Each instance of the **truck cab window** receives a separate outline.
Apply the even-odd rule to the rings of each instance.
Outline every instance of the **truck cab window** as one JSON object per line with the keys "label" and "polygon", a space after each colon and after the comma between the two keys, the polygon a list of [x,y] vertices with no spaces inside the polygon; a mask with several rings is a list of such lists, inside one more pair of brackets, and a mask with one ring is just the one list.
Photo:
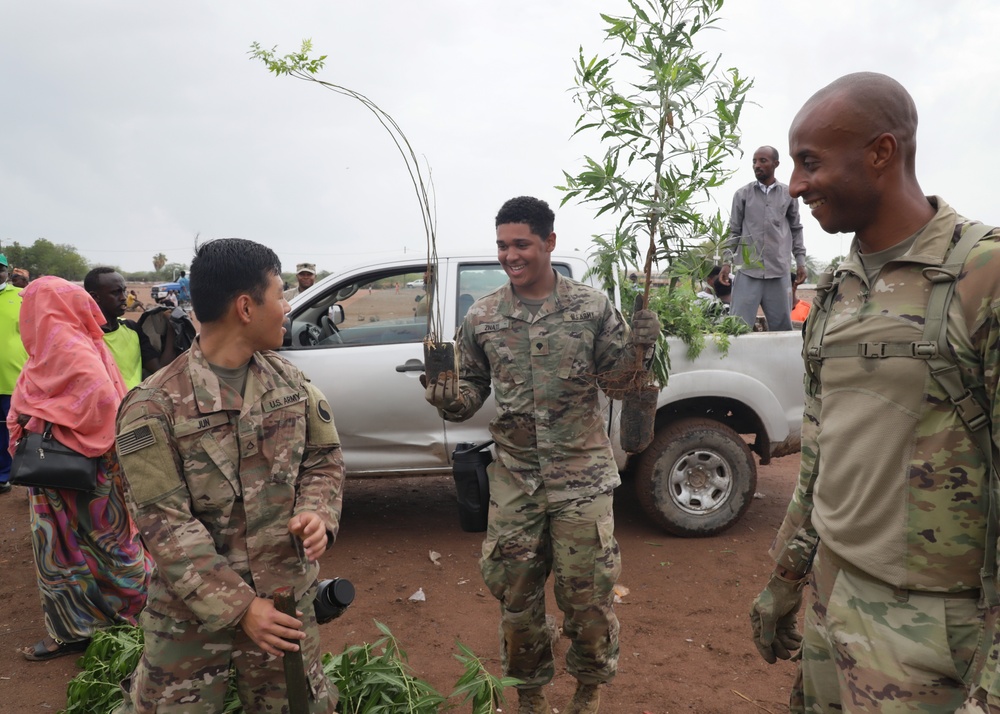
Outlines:
{"label": "truck cab window", "polygon": [[425,286],[423,271],[415,271],[367,276],[361,280],[335,286],[317,296],[314,301],[303,309],[297,309],[293,323],[292,348],[337,348],[347,346],[379,345],[418,342],[427,335],[427,314],[429,286]]}

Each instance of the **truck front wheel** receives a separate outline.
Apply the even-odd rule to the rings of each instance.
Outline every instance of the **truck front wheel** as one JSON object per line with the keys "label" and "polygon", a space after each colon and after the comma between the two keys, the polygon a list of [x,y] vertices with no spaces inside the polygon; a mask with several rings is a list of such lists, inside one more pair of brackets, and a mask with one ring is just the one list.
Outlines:
{"label": "truck front wheel", "polygon": [[675,535],[687,537],[705,537],[722,532],[737,522],[749,506],[756,489],[756,468],[750,449],[735,431],[713,419],[691,417],[679,420],[658,431],[650,445],[641,455],[636,472],[636,484],[639,501],[646,512],[660,527]]}

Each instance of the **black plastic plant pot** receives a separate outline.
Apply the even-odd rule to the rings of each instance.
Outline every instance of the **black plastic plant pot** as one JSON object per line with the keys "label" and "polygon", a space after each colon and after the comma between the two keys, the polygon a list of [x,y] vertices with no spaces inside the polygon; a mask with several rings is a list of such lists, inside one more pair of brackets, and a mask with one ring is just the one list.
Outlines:
{"label": "black plastic plant pot", "polygon": [[424,361],[426,378],[429,384],[437,380],[440,374],[444,372],[453,372],[457,371],[454,342],[424,342]]}
{"label": "black plastic plant pot", "polygon": [[647,386],[641,390],[626,394],[623,400],[620,436],[620,442],[623,449],[629,453],[640,453],[652,442],[654,434],[654,426],[659,390],[652,386]]}

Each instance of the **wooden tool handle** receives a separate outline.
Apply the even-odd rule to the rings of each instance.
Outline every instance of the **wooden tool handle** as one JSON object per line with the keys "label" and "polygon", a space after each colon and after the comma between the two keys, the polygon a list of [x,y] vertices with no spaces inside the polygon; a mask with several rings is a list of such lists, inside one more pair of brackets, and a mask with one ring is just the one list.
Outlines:
{"label": "wooden tool handle", "polygon": [[[309,689],[301,649],[302,640],[295,642],[300,645],[299,651],[293,652],[284,651],[283,659],[289,714],[309,714]],[[274,595],[274,601],[276,609],[285,614],[296,618],[296,603],[294,595],[294,591],[291,587],[286,586],[276,589]]]}

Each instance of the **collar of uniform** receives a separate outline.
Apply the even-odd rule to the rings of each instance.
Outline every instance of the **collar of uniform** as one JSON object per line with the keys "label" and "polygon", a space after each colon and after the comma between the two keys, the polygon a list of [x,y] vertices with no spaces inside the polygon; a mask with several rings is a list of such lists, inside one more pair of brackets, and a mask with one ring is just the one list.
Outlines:
{"label": "collar of uniform", "polygon": [[[959,218],[957,212],[938,196],[928,196],[928,200],[937,211],[930,221],[917,231],[913,245],[907,253],[899,257],[896,261],[925,265],[942,265],[954,237],[955,226]],[[848,271],[863,277],[866,273],[858,255],[858,242],[854,237],[847,258],[838,266],[837,271]]]}
{"label": "collar of uniform", "polygon": [[943,263],[954,238],[956,222],[960,219],[957,212],[938,196],[930,196],[926,198],[937,211],[930,221],[915,234],[914,243],[910,251],[899,259],[904,261],[930,265],[939,265]]}
{"label": "collar of uniform", "polygon": [[571,286],[561,274],[553,269],[555,277],[555,284],[552,292],[533,318],[528,310],[519,301],[509,280],[501,289],[502,293],[499,311],[504,316],[522,320],[528,322],[562,310],[565,303],[565,299]]}
{"label": "collar of uniform", "polygon": [[247,382],[242,398],[235,395],[231,389],[222,389],[218,378],[212,370],[200,347],[200,338],[196,337],[190,349],[188,368],[195,398],[200,413],[205,414],[226,410],[245,412],[257,401],[259,396],[274,388],[274,381],[269,370],[262,368],[259,353],[253,353],[248,369]]}

